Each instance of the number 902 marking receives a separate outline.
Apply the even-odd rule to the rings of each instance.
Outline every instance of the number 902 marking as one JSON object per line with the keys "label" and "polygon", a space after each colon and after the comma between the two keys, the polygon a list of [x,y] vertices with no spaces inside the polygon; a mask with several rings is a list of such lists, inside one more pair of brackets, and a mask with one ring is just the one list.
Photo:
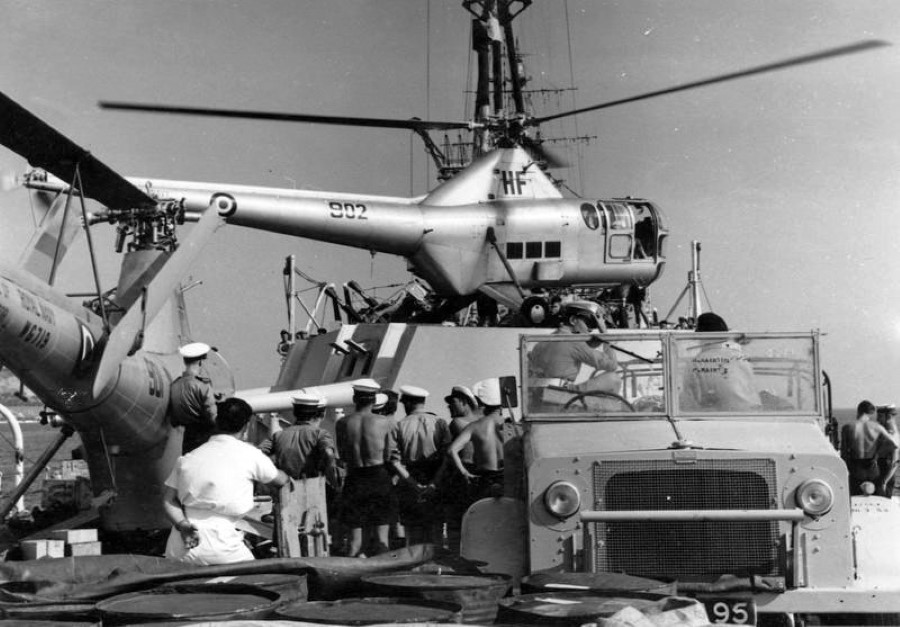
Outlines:
{"label": "number 902 marking", "polygon": [[329,203],[330,215],[333,218],[367,220],[368,218],[366,215],[367,208],[364,204],[344,203],[334,201]]}

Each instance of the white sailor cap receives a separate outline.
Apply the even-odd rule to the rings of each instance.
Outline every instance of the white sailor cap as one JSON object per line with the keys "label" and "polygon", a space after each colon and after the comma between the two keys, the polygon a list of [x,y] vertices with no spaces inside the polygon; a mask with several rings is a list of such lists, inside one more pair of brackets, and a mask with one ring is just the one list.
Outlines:
{"label": "white sailor cap", "polygon": [[316,394],[308,392],[302,392],[294,396],[293,396],[291,400],[294,407],[311,408],[318,408],[326,406],[326,399]]}
{"label": "white sailor cap", "polygon": [[476,397],[486,406],[499,406],[502,404],[499,378],[490,378],[476,382],[473,386],[472,390]]}
{"label": "white sailor cap", "polygon": [[375,400],[372,408],[377,410],[383,408],[387,404],[388,400],[388,395],[383,393],[377,393],[375,396]]}
{"label": "white sailor cap", "polygon": [[449,402],[453,397],[468,399],[474,407],[477,405],[476,397],[471,390],[465,386],[458,385],[452,387],[450,394],[445,397],[445,402]]}
{"label": "white sailor cap", "polygon": [[364,379],[360,379],[353,381],[352,386],[353,391],[357,393],[368,394],[376,394],[381,390],[381,386],[375,380],[368,378]]}
{"label": "white sailor cap", "polygon": [[425,399],[429,396],[429,392],[422,388],[410,385],[405,385],[398,388],[402,397]]}
{"label": "white sailor cap", "polygon": [[211,349],[210,345],[200,342],[193,342],[180,347],[179,352],[185,360],[195,360],[204,357]]}

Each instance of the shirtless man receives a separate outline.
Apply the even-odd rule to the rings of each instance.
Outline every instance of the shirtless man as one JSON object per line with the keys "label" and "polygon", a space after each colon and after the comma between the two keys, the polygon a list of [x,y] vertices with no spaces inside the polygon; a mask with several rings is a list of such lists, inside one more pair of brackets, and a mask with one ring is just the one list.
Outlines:
{"label": "shirtless man", "polygon": [[[493,495],[498,484],[503,485],[503,438],[500,432],[505,419],[501,411],[502,407],[499,379],[493,378],[480,381],[473,386],[473,392],[483,408],[483,417],[465,427],[449,446],[448,454],[459,472],[469,483],[468,506],[480,499]],[[465,465],[459,454],[470,442],[472,446],[472,462]]]}
{"label": "shirtless man", "polygon": [[362,379],[353,383],[353,401],[356,408],[355,412],[339,420],[335,426],[337,450],[347,470],[342,497],[341,518],[343,524],[350,528],[350,556],[359,556],[362,548],[364,529],[374,531],[378,542],[377,552],[389,551],[389,527],[397,521],[397,503],[387,465],[391,452],[387,445],[391,424],[387,417],[375,414],[371,411],[380,387],[373,379]]}
{"label": "shirtless man", "polygon": [[[900,448],[892,451],[881,451],[878,458],[879,470],[883,484],[880,491],[876,489],[876,493],[892,498],[895,486],[895,476],[898,464],[900,464]],[[879,424],[884,427],[893,440],[900,445],[900,434],[896,420],[897,409],[894,403],[877,407],[877,419]]]}
{"label": "shirtless man", "polygon": [[877,463],[878,454],[892,454],[898,447],[896,440],[875,420],[876,408],[870,401],[866,400],[859,403],[856,423],[844,425],[841,432],[841,456],[845,461],[849,470],[851,495],[863,495],[862,483],[872,482],[877,490],[883,491],[884,479]]}
{"label": "shirtless man", "polygon": [[[460,540],[462,518],[470,503],[468,481],[453,468],[453,463],[449,455],[445,455],[438,474],[442,479],[438,488],[443,500],[449,548],[458,553]],[[450,439],[454,439],[461,434],[465,427],[475,422],[482,416],[475,396],[467,386],[454,386],[444,400],[448,407],[451,418],[449,425]],[[464,466],[473,464],[473,446],[470,441],[459,451],[458,455]]]}

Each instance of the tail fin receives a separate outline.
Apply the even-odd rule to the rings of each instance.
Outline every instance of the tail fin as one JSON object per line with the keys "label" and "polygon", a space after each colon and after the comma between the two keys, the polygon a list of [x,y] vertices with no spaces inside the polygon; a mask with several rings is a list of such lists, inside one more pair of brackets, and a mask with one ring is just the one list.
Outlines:
{"label": "tail fin", "polygon": [[[81,222],[81,212],[71,205],[66,209],[67,194],[60,193],[50,202],[46,214],[23,252],[20,262],[27,271],[52,285],[58,267],[79,231]],[[38,202],[46,202],[43,191],[34,195]]]}

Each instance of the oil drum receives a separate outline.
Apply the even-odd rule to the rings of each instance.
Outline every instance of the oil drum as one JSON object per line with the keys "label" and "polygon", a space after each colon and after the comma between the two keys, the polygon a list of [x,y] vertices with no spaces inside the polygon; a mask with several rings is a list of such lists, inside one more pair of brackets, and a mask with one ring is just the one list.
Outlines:
{"label": "oil drum", "polygon": [[499,599],[507,594],[511,586],[511,577],[503,574],[490,574],[468,575],[418,573],[413,572],[364,577],[363,581],[372,593],[388,596],[411,597],[459,604],[462,608],[462,623],[491,624],[497,616]]}
{"label": "oil drum", "polygon": [[[619,592],[545,591],[545,592],[525,594],[500,600],[497,620],[501,623],[524,625],[576,626],[608,618],[621,611],[631,608],[641,613],[647,612],[657,614],[667,612],[682,613],[686,616],[695,616],[702,619],[702,624],[708,624],[704,607],[695,600],[644,592]],[[686,624],[682,621],[669,624]]]}
{"label": "oil drum", "polygon": [[577,590],[607,593],[617,591],[621,593],[636,592],[647,592],[668,595],[677,595],[677,586],[675,582],[669,582],[617,573],[595,573],[562,572],[558,573],[541,573],[522,578],[521,587],[523,593],[533,593],[551,591]]}
{"label": "oil drum", "polygon": [[251,585],[278,593],[282,603],[294,601],[306,601],[308,595],[307,576],[303,574],[275,573],[256,573],[243,575],[218,577],[202,580],[194,579],[193,582],[198,583],[214,584]]}
{"label": "oil drum", "polygon": [[414,598],[378,597],[371,598],[354,598],[335,601],[295,602],[280,606],[274,613],[274,617],[279,619],[315,623],[353,626],[392,623],[404,624],[415,623],[460,623],[462,607],[458,604]]}
{"label": "oil drum", "polygon": [[182,583],[162,586],[150,590],[114,596],[97,603],[96,607],[104,625],[119,625],[140,623],[216,621],[248,619],[263,619],[269,617],[282,599],[277,592],[250,585],[225,583],[201,584]]}

